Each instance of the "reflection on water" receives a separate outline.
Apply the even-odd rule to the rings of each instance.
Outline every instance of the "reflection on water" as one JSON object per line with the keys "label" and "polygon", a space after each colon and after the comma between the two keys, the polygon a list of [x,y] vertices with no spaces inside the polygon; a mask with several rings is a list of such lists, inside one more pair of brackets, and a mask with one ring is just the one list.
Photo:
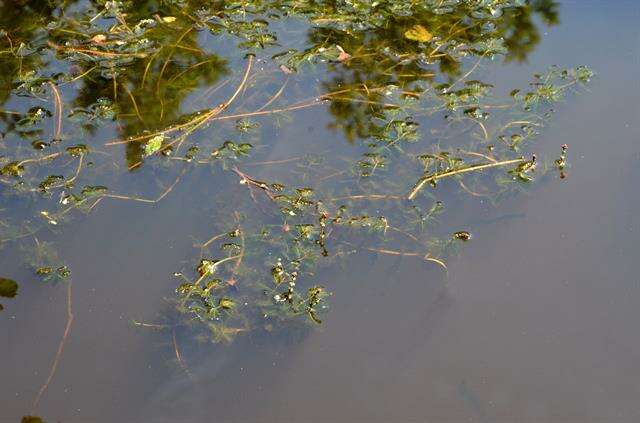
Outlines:
{"label": "reflection on water", "polygon": [[[115,2],[10,2],[0,3],[1,128],[0,282],[2,305],[1,417],[14,422],[26,415],[41,415],[45,421],[356,421],[614,421],[638,420],[634,323],[638,297],[634,271],[637,138],[638,5],[625,1],[616,6],[547,1],[475,3],[437,0],[408,6],[402,2],[309,3],[253,2],[136,2],[135,8]],[[572,94],[591,75],[584,67],[564,72],[550,65],[576,66],[584,62],[597,70],[597,80],[588,93]],[[554,163],[567,143],[567,177],[562,181]],[[584,45],[585,30],[600,37]]]}

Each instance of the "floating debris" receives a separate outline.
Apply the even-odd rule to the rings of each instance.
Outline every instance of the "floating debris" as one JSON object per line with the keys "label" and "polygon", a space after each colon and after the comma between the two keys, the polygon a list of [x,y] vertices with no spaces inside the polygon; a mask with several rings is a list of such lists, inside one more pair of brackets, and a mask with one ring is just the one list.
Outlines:
{"label": "floating debris", "polygon": [[465,241],[465,242],[470,240],[472,236],[470,232],[466,231],[458,231],[454,233],[453,236],[456,240]]}

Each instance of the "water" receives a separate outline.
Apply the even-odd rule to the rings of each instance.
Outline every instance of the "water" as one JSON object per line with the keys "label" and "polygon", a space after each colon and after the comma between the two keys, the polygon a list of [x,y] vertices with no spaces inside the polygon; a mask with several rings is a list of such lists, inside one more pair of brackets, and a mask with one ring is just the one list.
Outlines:
{"label": "water", "polygon": [[[538,156],[556,158],[561,143],[569,144],[569,176],[561,181],[555,173],[493,204],[487,198],[469,195],[443,184],[439,195],[447,207],[435,232],[440,235],[459,230],[470,230],[473,239],[445,257],[448,270],[418,257],[375,253],[367,248],[378,248],[371,236],[346,238],[359,253],[320,269],[317,279],[332,292],[322,325],[267,333],[264,329],[241,334],[230,344],[198,343],[183,326],[161,331],[135,326],[132,321],[164,324],[178,282],[170,275],[179,270],[191,275],[200,253],[193,247],[217,233],[215,215],[228,201],[248,195],[231,171],[191,168],[162,202],[153,205],[104,199],[88,216],[79,214],[59,232],[38,232],[37,241],[51,241],[62,261],[71,269],[73,323],[53,376],[34,410],[33,402],[49,375],[67,322],[68,281],[42,284],[23,260],[31,255],[34,238],[4,246],[0,254],[0,273],[21,283],[17,297],[1,300],[0,416],[10,422],[32,413],[48,421],[428,421],[607,421],[636,422],[640,416],[637,365],[640,340],[635,331],[640,294],[634,261],[639,233],[637,188],[640,156],[638,118],[640,35],[637,29],[640,8],[635,1],[565,1],[558,4],[560,24],[549,28],[540,23],[541,38],[524,63],[487,63],[477,78],[493,83],[500,92],[526,84],[532,74],[555,64],[565,66],[588,64],[597,74],[586,90],[566,96],[533,145]],[[296,111],[292,122],[274,126],[264,119],[257,153],[237,166],[256,179],[305,186],[344,168],[345,159],[358,159],[366,149],[359,142],[347,143],[345,133],[327,128],[336,118],[323,106]],[[137,172],[106,172],[100,181],[116,193],[132,193],[153,199],[179,175],[179,169],[148,160]],[[293,166],[248,164],[330,152],[324,165],[305,177]],[[322,69],[295,78],[285,98],[300,99],[315,96]],[[240,53],[225,50],[201,33],[204,43],[228,59],[228,74],[241,75],[247,62]],[[102,143],[123,137],[117,126],[108,124],[85,141],[103,151]],[[253,216],[272,223],[267,201],[257,190]],[[412,253],[416,245],[405,238],[387,249]],[[279,89],[284,77],[265,83],[266,100]],[[2,210],[21,207],[16,196],[2,196]],[[195,136],[204,149],[206,137],[216,137],[216,125]],[[337,195],[346,182],[336,179],[323,194]],[[403,216],[391,206],[380,206],[389,219]],[[247,89],[237,110],[254,105]],[[126,148],[118,148],[120,168],[137,159],[125,160]],[[24,100],[14,97],[3,108],[19,108]],[[452,143],[464,144],[466,132],[454,133]],[[192,98],[223,78],[204,82]],[[286,23],[294,35],[305,32],[297,23]],[[235,90],[232,84],[221,88],[225,99]],[[436,117],[428,119],[438,131],[443,123]],[[71,90],[62,92],[66,100],[73,98]]]}

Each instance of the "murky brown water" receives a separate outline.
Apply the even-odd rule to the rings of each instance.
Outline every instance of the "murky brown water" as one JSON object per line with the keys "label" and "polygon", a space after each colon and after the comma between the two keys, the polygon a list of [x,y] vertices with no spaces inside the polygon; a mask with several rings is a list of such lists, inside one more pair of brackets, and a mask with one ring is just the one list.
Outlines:
{"label": "murky brown water", "polygon": [[[258,334],[241,337],[230,346],[188,343],[180,345],[191,378],[176,364],[171,336],[133,327],[131,320],[154,321],[165,305],[162,301],[176,286],[168,277],[193,251],[191,235],[208,223],[200,212],[210,206],[206,199],[216,188],[199,183],[207,174],[194,172],[159,207],[113,202],[104,204],[57,239],[73,275],[73,326],[55,375],[35,412],[47,421],[77,422],[90,421],[350,422],[354,421],[469,422],[640,422],[640,336],[636,328],[640,312],[640,283],[637,267],[640,232],[638,185],[640,178],[640,32],[637,27],[640,5],[635,1],[563,1],[560,8],[561,24],[548,30],[527,64],[495,65],[483,71],[506,88],[527,81],[530,74],[552,63],[588,64],[598,74],[588,91],[557,107],[557,113],[538,141],[539,153],[555,154],[559,143],[568,143],[571,166],[567,180],[535,185],[528,193],[509,198],[494,206],[473,197],[456,199],[459,210],[449,223],[470,229],[474,237],[448,265],[448,275],[432,263],[364,254],[329,270],[324,279],[331,280],[331,310],[317,330],[275,342]],[[17,421],[26,414],[48,373],[66,323],[66,286],[22,283],[20,293],[0,317],[0,421]],[[326,129],[327,120],[318,109],[297,114],[300,124],[278,131],[270,160],[347,145]],[[2,250],[0,269],[10,269],[16,279],[30,280],[29,273],[14,265],[19,253]],[[264,179],[287,171],[264,167],[253,175]]]}

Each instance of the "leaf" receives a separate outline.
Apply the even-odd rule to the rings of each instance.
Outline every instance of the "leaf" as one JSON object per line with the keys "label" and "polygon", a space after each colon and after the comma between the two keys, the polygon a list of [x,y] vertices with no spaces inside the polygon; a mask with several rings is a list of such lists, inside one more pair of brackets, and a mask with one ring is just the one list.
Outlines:
{"label": "leaf", "polygon": [[158,151],[159,151],[162,146],[162,142],[164,141],[164,136],[165,135],[161,134],[152,138],[145,144],[144,148],[144,152],[145,156],[148,156],[153,154]]}
{"label": "leaf", "polygon": [[340,45],[336,45],[336,47],[339,51],[340,53],[337,60],[340,62],[343,62],[350,59],[351,57],[351,55],[344,51],[344,50]]}
{"label": "leaf", "polygon": [[14,281],[10,279],[4,278],[0,278],[0,297],[14,298],[17,294],[18,288],[18,284]]}
{"label": "leaf", "polygon": [[453,234],[453,237],[458,240],[465,241],[465,242],[470,240],[472,236],[471,235],[468,231],[458,231]]}
{"label": "leaf", "polygon": [[24,167],[19,163],[21,162],[11,162],[4,166],[5,167],[0,168],[0,175],[5,176],[12,176],[17,177],[21,176],[24,171]]}
{"label": "leaf", "polygon": [[284,64],[281,64],[280,67],[280,69],[283,73],[288,74],[292,74],[295,72]]}
{"label": "leaf", "polygon": [[93,197],[101,195],[108,191],[108,188],[104,186],[86,186],[84,188],[83,186],[81,193],[84,198]]}
{"label": "leaf", "polygon": [[433,36],[424,26],[420,25],[415,25],[404,33],[405,38],[414,41],[423,42],[427,42],[431,40]]}
{"label": "leaf", "polygon": [[163,22],[167,23],[171,23],[176,21],[176,17],[171,16],[167,16],[162,18]]}
{"label": "leaf", "polygon": [[75,157],[80,157],[80,156],[88,153],[88,147],[84,144],[80,144],[72,146],[66,148],[66,151],[70,156]]}
{"label": "leaf", "polygon": [[235,305],[234,301],[233,300],[229,298],[224,297],[219,300],[219,306],[224,309],[227,310],[232,309]]}
{"label": "leaf", "polygon": [[200,276],[203,276],[208,274],[212,274],[215,272],[217,260],[207,259],[202,259],[197,269]]}
{"label": "leaf", "polygon": [[107,37],[103,34],[98,34],[91,38],[92,42],[97,43],[95,44],[100,44],[104,43],[107,39]]}

